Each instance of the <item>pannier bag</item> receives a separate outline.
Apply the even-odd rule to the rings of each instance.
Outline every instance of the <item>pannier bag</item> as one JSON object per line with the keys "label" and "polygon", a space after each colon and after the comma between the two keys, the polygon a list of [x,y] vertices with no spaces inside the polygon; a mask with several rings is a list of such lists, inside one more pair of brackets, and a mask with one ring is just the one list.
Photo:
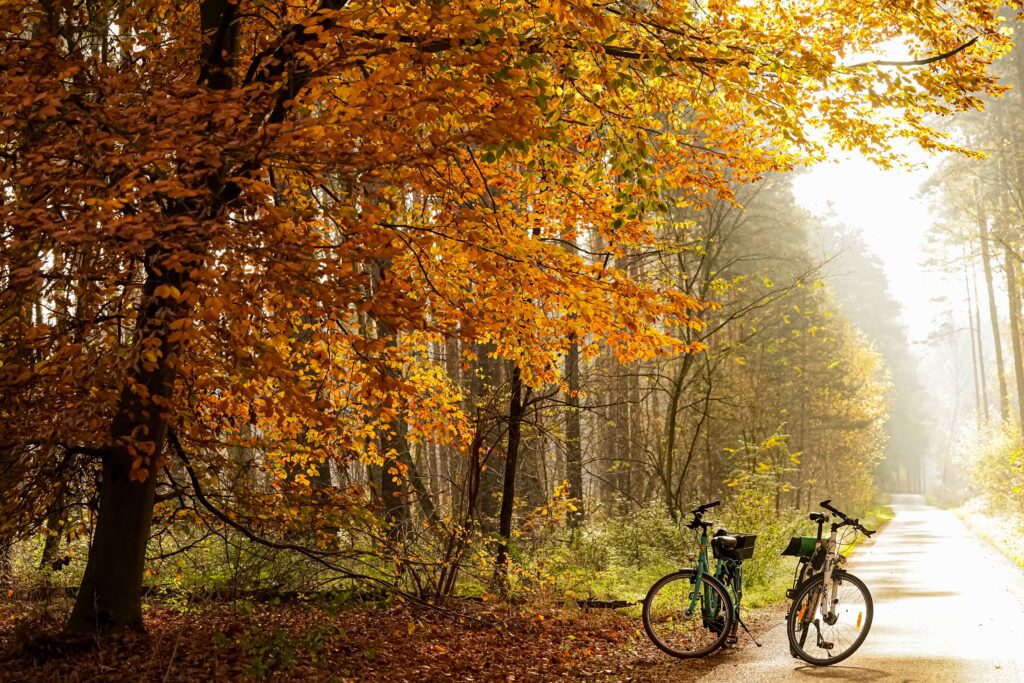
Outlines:
{"label": "pannier bag", "polygon": [[782,551],[781,555],[786,556],[794,556],[809,560],[813,554],[817,544],[817,539],[814,537],[792,537],[786,548]]}

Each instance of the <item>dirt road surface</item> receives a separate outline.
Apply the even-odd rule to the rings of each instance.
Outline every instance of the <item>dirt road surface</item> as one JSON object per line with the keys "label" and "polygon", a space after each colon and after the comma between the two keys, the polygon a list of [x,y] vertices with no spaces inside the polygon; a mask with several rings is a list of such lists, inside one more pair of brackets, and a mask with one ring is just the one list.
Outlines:
{"label": "dirt road surface", "polygon": [[789,656],[784,624],[780,623],[763,634],[761,649],[750,644],[723,655],[721,664],[698,680],[756,682],[830,680],[896,682],[967,682],[1024,681],[1024,574],[984,541],[975,537],[953,513],[925,505],[922,496],[894,496],[895,517],[874,543],[859,549],[847,568],[866,582],[875,601],[874,623],[865,644],[848,660],[832,667],[807,667]]}
{"label": "dirt road surface", "polygon": [[781,612],[776,623],[760,635],[761,649],[742,636],[738,647],[717,653],[701,663],[680,662],[658,668],[658,681],[666,674],[679,681],[766,683],[824,680],[878,682],[1024,682],[1024,574],[988,544],[971,533],[953,513],[925,505],[922,496],[896,495],[892,506],[896,515],[876,541],[858,548],[847,569],[865,581],[875,600],[874,624],[863,646],[846,661],[831,667],[811,667],[790,656]]}

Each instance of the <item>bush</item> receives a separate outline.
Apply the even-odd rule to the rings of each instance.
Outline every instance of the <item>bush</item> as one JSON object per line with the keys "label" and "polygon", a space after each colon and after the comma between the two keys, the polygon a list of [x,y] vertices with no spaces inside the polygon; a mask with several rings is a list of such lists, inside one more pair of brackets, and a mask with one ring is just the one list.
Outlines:
{"label": "bush", "polygon": [[1024,452],[1021,448],[1021,437],[1017,430],[1008,424],[979,434],[974,442],[963,447],[963,455],[973,488],[983,495],[990,508],[1001,513],[1009,513],[1024,517]]}

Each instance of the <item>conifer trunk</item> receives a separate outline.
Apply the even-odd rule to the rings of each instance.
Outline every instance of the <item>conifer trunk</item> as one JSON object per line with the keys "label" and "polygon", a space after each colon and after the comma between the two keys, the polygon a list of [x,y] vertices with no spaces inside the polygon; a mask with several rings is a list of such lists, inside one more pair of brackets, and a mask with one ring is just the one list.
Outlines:
{"label": "conifer trunk", "polygon": [[1005,369],[1001,344],[1001,337],[994,289],[990,250],[990,239],[987,221],[985,217],[981,216],[978,221],[981,243],[982,262],[988,297],[989,309],[995,352],[996,367],[999,390],[1000,417],[1004,423],[1008,416],[1008,393],[1005,375]]}
{"label": "conifer trunk", "polygon": [[569,393],[565,399],[569,409],[566,414],[566,475],[570,497],[575,499],[577,510],[569,516],[570,525],[579,525],[584,520],[585,514],[583,483],[580,403],[579,399],[580,383],[580,356],[578,343],[571,343],[566,356],[566,380]]}
{"label": "conifer trunk", "polygon": [[1020,427],[1022,436],[1024,436],[1024,359],[1022,359],[1021,336],[1021,320],[1020,297],[1017,280],[1017,270],[1012,251],[1007,245],[1004,249],[1004,266],[1007,284],[1012,353],[1014,367],[1018,408],[1018,423]]}

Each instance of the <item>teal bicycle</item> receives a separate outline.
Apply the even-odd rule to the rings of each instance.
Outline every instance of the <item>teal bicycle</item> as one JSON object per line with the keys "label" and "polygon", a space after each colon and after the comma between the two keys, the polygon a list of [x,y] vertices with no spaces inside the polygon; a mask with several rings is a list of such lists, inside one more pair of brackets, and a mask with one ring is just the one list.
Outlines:
{"label": "teal bicycle", "polygon": [[[719,529],[710,539],[708,531],[713,524],[702,519],[706,511],[719,505],[721,501],[715,501],[691,510],[692,520],[686,525],[696,533],[698,548],[694,567],[679,570],[662,578],[653,585],[643,602],[642,617],[646,633],[658,648],[670,655],[680,658],[704,657],[722,646],[736,642],[737,625],[750,634],[739,613],[743,592],[742,562],[752,557],[756,535],[725,532]],[[708,554],[709,544],[717,564],[712,572]]]}

